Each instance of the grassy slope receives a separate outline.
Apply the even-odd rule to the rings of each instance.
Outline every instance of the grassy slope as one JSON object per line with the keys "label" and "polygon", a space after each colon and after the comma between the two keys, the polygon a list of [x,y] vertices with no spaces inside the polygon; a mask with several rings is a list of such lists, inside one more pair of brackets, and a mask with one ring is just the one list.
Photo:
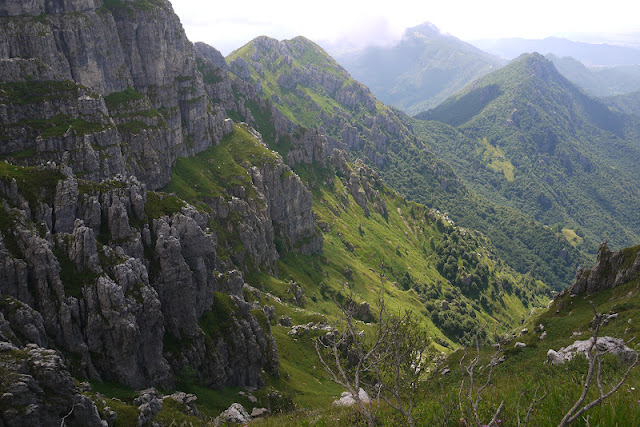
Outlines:
{"label": "grassy slope", "polygon": [[[284,304],[263,296],[260,303],[274,304],[277,315],[290,315],[295,325],[323,319],[335,321],[340,313],[332,298],[342,299],[339,295],[347,296],[352,290],[355,301],[368,301],[373,306],[383,287],[391,310],[413,310],[421,318],[438,342],[452,348],[457,345],[436,328],[431,319],[424,317],[424,306],[417,291],[402,291],[392,283],[409,270],[416,283],[441,284],[444,289],[451,288],[433,266],[437,255],[428,246],[429,238],[443,239],[442,235],[431,222],[424,220],[424,208],[414,203],[408,203],[386,188],[385,193],[389,215],[388,221],[375,212],[367,219],[349,195],[347,206],[338,197],[346,192],[339,178],[333,178],[333,189],[323,185],[314,189],[314,209],[319,219],[329,223],[332,231],[324,235],[324,252],[318,256],[306,256],[287,254],[279,261],[280,279],[262,274],[247,278],[250,284],[282,299]],[[301,408],[315,408],[330,403],[342,390],[330,381],[320,366],[312,346],[313,333],[296,339],[285,334],[289,329],[276,325],[272,329],[278,343],[283,379],[272,384],[292,393]],[[516,296],[504,294],[504,307],[497,303],[492,316],[482,309],[476,312],[478,320],[492,325],[498,322],[503,332],[510,325],[517,325],[528,312]],[[289,279],[303,286],[307,303],[304,310],[293,306],[287,292]],[[523,279],[505,268],[499,272],[518,283]],[[385,260],[384,277],[380,276],[380,263]],[[488,263],[493,255],[487,251],[482,255]],[[409,213],[413,209],[418,219],[414,222]],[[352,279],[345,277],[344,270],[352,271]],[[543,303],[541,297],[532,297],[532,302]],[[472,301],[464,299],[470,306]]]}
{"label": "grassy slope", "polygon": [[[480,419],[487,423],[503,399],[505,405],[500,417],[502,425],[517,425],[518,401],[522,399],[519,407],[522,422],[535,391],[539,390],[538,398],[546,392],[546,398],[533,409],[529,425],[556,425],[580,395],[587,370],[586,360],[580,356],[560,367],[545,363],[548,349],[558,350],[576,341],[590,338],[589,323],[593,317],[590,301],[594,302],[600,313],[617,312],[619,316],[601,329],[601,336],[610,336],[629,340],[640,334],[640,283],[636,280],[624,285],[589,296],[571,297],[567,295],[554,301],[547,310],[540,311],[525,324],[530,331],[505,345],[506,360],[495,369],[491,384],[484,393],[479,408]],[[445,363],[452,371],[446,376],[439,375],[425,385],[414,415],[419,425],[458,425],[460,414],[458,407],[458,395],[462,377],[459,365],[464,351],[459,350],[448,357]],[[590,425],[615,426],[640,425],[640,369],[636,368],[621,389],[604,403],[588,411]],[[277,417],[258,424],[266,426],[319,425],[351,425],[352,415],[345,411],[329,407],[314,412]],[[603,385],[607,391],[619,380],[626,369],[615,357],[606,356],[603,368]],[[378,414],[381,422],[387,426],[402,422],[388,407],[382,405]],[[481,348],[481,366],[487,364],[495,349]],[[486,382],[486,369],[476,369],[476,385]],[[543,340],[539,340],[540,333],[534,332],[534,325],[543,324],[548,336]],[[597,388],[594,383],[587,397],[587,403],[597,397]],[[526,343],[528,347],[518,350],[514,349],[515,340]],[[477,353],[470,351],[463,361],[465,365]],[[582,419],[575,425],[585,425]]]}
{"label": "grassy slope", "polygon": [[[295,68],[301,68],[312,65],[330,73],[343,80],[342,86],[355,83],[335,61],[326,62],[327,54],[318,46],[303,37],[298,37],[286,42],[292,53],[290,65],[281,55],[273,64],[266,60],[261,60],[263,73],[260,77],[263,97],[270,99],[277,95],[283,102],[277,106],[287,118],[306,127],[315,127],[320,121],[317,114],[321,111],[331,111],[335,108],[340,109],[340,104],[331,97],[306,87],[299,86],[294,90],[283,89],[278,83],[278,78],[282,73],[289,72]],[[254,43],[250,43],[231,53],[226,59],[229,63],[238,58],[250,58],[256,50]],[[256,69],[251,66],[252,76],[257,77]]]}
{"label": "grassy slope", "polygon": [[[298,172],[312,188],[316,220],[326,222],[331,230],[324,235],[323,254],[308,256],[284,253],[278,264],[278,277],[256,272],[246,276],[246,280],[262,293],[247,292],[247,299],[274,306],[277,316],[290,316],[295,324],[337,320],[340,311],[333,300],[343,301],[351,295],[356,302],[368,301],[373,307],[383,288],[391,310],[412,310],[420,317],[436,339],[441,351],[457,347],[455,333],[444,334],[436,327],[424,302],[449,299],[451,316],[470,325],[499,324],[500,332],[520,323],[533,305],[544,304],[545,298],[524,290],[525,279],[500,263],[483,236],[464,232],[430,216],[435,214],[421,205],[406,201],[379,181],[376,185],[387,205],[388,217],[384,217],[374,211],[367,217],[332,170],[315,165],[298,168]],[[179,160],[174,169],[174,179],[166,189],[204,209],[207,198],[229,195],[223,189],[229,185],[242,185],[250,192],[246,169],[252,165],[274,160],[274,154],[252,138],[242,126],[237,125],[233,134],[226,137],[219,146],[213,147],[193,158]],[[281,378],[267,378],[267,384],[291,395],[300,407],[312,408],[327,404],[342,391],[330,382],[318,363],[312,344],[316,332],[297,338],[287,335],[288,328],[271,324],[272,331],[278,343],[281,366]],[[461,271],[476,271],[479,265],[484,265],[487,287],[483,291],[490,300],[485,308],[465,296],[442,276],[436,265],[441,256],[433,249],[449,238],[461,256],[456,262]],[[213,392],[186,381],[181,388],[200,396],[203,409],[210,412],[222,409],[237,397],[234,391]],[[295,306],[290,290],[290,280],[303,287],[306,303],[304,308]],[[218,232],[221,247],[232,247],[233,237]],[[472,248],[477,261],[470,262],[463,255],[464,248]],[[504,280],[514,287],[506,291],[501,288]],[[526,307],[514,292],[517,287],[520,296],[527,300]],[[401,290],[402,282],[413,289]]]}
{"label": "grassy slope", "polygon": [[[477,195],[477,189],[470,182],[462,183],[449,164],[442,162],[442,157],[455,166],[455,159],[444,157],[438,148],[447,144],[440,142],[441,137],[459,140],[438,128],[426,130],[419,127],[420,123],[412,124],[408,118],[375,101],[375,111],[367,109],[360,103],[351,106],[340,103],[336,106],[336,98],[323,87],[316,85],[299,84],[292,90],[284,90],[277,84],[279,76],[295,67],[302,69],[314,67],[332,74],[341,79],[343,88],[354,84],[354,80],[317,46],[303,38],[282,42],[283,46],[301,55],[291,55],[292,65],[288,65],[280,51],[266,49],[259,40],[246,45],[226,58],[230,62],[240,57],[248,61],[252,79],[260,81],[264,96],[268,98],[276,93],[283,102],[274,105],[295,122],[308,126],[322,126],[327,135],[341,140],[341,129],[326,117],[346,117],[348,124],[357,128],[359,137],[364,138],[365,131],[371,128],[371,117],[399,130],[400,137],[388,135],[379,156],[384,162],[376,166],[388,184],[411,199],[450,214],[460,225],[481,231],[491,238],[501,257],[519,272],[528,273],[559,290],[572,279],[578,265],[585,262],[586,258],[576,250],[559,235],[511,207],[502,206],[494,201],[495,193]],[[481,151],[486,153],[491,165],[510,176],[517,173],[511,162],[504,162],[499,158],[505,154],[497,147]],[[362,149],[354,149],[352,156],[372,159],[371,153],[379,152],[376,144],[365,140]],[[422,138],[418,140],[411,132],[413,126]],[[257,124],[263,135],[269,133],[267,128]],[[373,97],[366,91],[360,96]],[[472,152],[482,152],[475,147]]]}

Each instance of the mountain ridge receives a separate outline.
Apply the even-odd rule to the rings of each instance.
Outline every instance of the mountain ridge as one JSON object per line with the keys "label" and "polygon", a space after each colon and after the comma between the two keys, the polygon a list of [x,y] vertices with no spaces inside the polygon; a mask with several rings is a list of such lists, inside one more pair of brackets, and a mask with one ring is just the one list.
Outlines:
{"label": "mountain ridge", "polygon": [[[601,102],[589,97],[560,74],[550,62],[537,53],[522,56],[506,67],[472,84],[433,110],[415,116],[423,120],[439,120],[452,125],[470,140],[466,143],[472,147],[485,138],[489,145],[504,151],[503,156],[515,166],[515,182],[498,180],[491,184],[487,176],[481,184],[488,194],[496,190],[506,204],[516,202],[520,208],[550,226],[559,222],[572,228],[581,227],[591,235],[591,252],[595,250],[605,231],[599,219],[607,218],[606,223],[619,223],[618,229],[623,231],[612,237],[618,245],[630,244],[637,236],[633,233],[637,219],[633,212],[616,202],[618,195],[625,194],[625,200],[634,200],[637,196],[631,183],[639,177],[633,165],[639,159],[637,147],[631,142],[637,135],[637,120],[630,116],[611,111]],[[599,209],[597,216],[588,221],[589,212],[574,209],[580,205]],[[532,194],[530,190],[519,189],[527,182],[540,193]],[[559,191],[552,182],[562,182],[565,190]],[[585,195],[592,199],[587,203],[578,200]],[[470,160],[475,155],[468,152],[464,155]],[[618,221],[627,221],[626,226]]]}
{"label": "mountain ridge", "polygon": [[578,42],[558,37],[550,37],[543,39],[534,39],[512,38],[492,40],[475,40],[470,43],[485,51],[510,60],[519,56],[524,52],[531,52],[536,51],[544,54],[551,53],[561,57],[570,56],[589,66],[604,66],[635,65],[640,62],[640,50],[636,48],[605,43],[601,44]]}
{"label": "mountain ridge", "polygon": [[[329,146],[348,150],[351,155],[360,157],[379,170],[381,174],[390,184],[415,200],[446,212],[465,226],[480,230],[500,242],[497,246],[502,256],[522,273],[532,272],[539,278],[543,277],[560,287],[563,282],[571,279],[581,257],[570,245],[564,249],[554,233],[511,208],[502,208],[497,220],[494,204],[488,200],[475,197],[448,165],[433,154],[434,150],[414,135],[414,122],[400,111],[385,106],[362,85],[353,81],[342,68],[336,68],[335,61],[325,55],[316,56],[314,64],[297,63],[297,75],[304,76],[290,82],[280,77],[288,75],[289,65],[282,68],[272,65],[269,70],[261,62],[265,58],[254,53],[251,43],[243,48],[245,54],[229,57],[232,65],[239,60],[243,65],[242,74],[261,90],[276,93],[281,103],[273,102],[275,106],[302,124],[311,113],[329,142]],[[330,69],[339,70],[343,80],[333,93],[323,87],[321,79],[314,80],[314,76],[322,75],[318,69],[318,58],[325,58]],[[265,57],[273,56],[272,63],[282,63],[277,49],[286,48],[286,42],[271,41],[273,49],[265,51]],[[303,96],[310,105],[306,111],[293,114],[291,108]],[[360,86],[354,97],[344,98],[338,95],[342,89]],[[539,250],[539,241],[545,241],[543,245],[553,250]],[[513,245],[515,235],[526,240]],[[521,232],[531,227],[536,228],[535,232]],[[282,88],[279,83],[285,83],[290,89]],[[283,90],[288,97],[281,96]]]}

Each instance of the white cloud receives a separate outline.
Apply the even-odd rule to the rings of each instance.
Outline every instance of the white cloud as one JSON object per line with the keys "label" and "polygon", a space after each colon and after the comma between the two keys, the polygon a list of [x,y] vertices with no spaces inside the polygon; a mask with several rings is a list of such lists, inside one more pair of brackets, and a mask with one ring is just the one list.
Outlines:
{"label": "white cloud", "polygon": [[322,2],[303,2],[291,0],[247,0],[235,3],[204,2],[193,0],[171,0],[190,38],[194,41],[206,41],[226,54],[261,34],[280,39],[302,35],[316,41],[334,42],[347,38],[357,45],[371,39],[376,44],[399,38],[405,28],[429,21],[444,31],[463,39],[514,37],[539,38],[567,32],[613,33],[640,30],[639,20],[640,6],[628,0],[610,0],[606,2],[590,0],[539,0],[535,2],[515,2],[511,0],[452,0],[446,1],[386,0],[326,0]]}

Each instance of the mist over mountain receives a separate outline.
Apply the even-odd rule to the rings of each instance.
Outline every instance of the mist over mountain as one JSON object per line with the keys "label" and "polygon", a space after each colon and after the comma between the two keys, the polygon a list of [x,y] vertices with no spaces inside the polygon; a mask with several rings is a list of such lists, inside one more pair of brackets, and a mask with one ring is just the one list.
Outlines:
{"label": "mist over mountain", "polygon": [[561,74],[593,96],[600,97],[612,96],[624,94],[640,90],[640,65],[632,65],[609,67],[587,67],[576,59],[569,57],[565,57],[561,58],[553,54],[549,54],[545,56],[553,62],[555,66]]}
{"label": "mist over mountain", "polygon": [[542,39],[508,38],[498,39],[476,40],[469,42],[480,49],[496,56],[507,59],[513,59],[524,53],[531,52],[550,53],[560,57],[572,57],[588,66],[609,66],[632,65],[640,64],[640,49],[633,47],[603,43],[598,44],[572,41],[564,38],[550,37]]}
{"label": "mist over mountain", "polygon": [[387,104],[395,106],[410,114],[414,114],[436,105],[469,82],[498,68],[502,62],[453,36],[442,32],[430,22],[407,29],[402,39],[390,46],[372,46],[349,52],[336,54],[335,58],[353,77],[368,86],[377,97]]}
{"label": "mist over mountain", "polygon": [[622,112],[635,115],[640,117],[640,92],[635,92],[627,94],[603,98],[602,101],[608,105],[613,109]]}

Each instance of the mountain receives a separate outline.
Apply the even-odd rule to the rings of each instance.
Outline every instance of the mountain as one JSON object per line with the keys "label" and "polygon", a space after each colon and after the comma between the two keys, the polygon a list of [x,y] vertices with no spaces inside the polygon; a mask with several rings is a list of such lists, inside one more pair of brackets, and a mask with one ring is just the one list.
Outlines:
{"label": "mountain", "polygon": [[569,80],[586,91],[592,96],[601,97],[618,95],[632,92],[640,90],[640,65],[626,66],[588,68],[578,61],[570,57],[560,58],[554,55],[550,54],[545,57],[553,62],[558,71]]}
{"label": "mountain", "polygon": [[[21,349],[28,345],[59,350],[75,377],[98,381],[112,381],[137,389],[155,386],[173,387],[180,372],[187,369],[196,380],[213,387],[260,385],[262,369],[277,375],[277,354],[269,328],[263,328],[242,296],[242,263],[234,265],[221,257],[225,245],[209,227],[218,220],[212,208],[200,210],[171,195],[154,192],[170,183],[177,158],[189,157],[236,137],[255,144],[255,140],[225,116],[223,108],[211,104],[196,65],[195,52],[169,2],[163,0],[87,2],[39,2],[6,4],[1,7],[2,57],[0,64],[0,101],[3,105],[0,180],[0,290],[3,302],[3,338]],[[244,242],[255,239],[242,250],[256,256],[252,261],[266,269],[275,268],[274,234],[302,251],[318,250],[322,240],[315,230],[310,202],[293,208],[268,184],[260,191],[260,203],[232,202],[228,193],[216,205],[228,215],[238,210],[263,222],[242,224]],[[227,313],[225,333],[210,325],[217,308]],[[301,181],[290,178],[287,183],[303,201],[311,197]],[[3,402],[3,409],[27,398],[35,405],[42,399],[36,394]],[[57,407],[22,415],[51,417]],[[261,168],[283,168],[282,162],[273,161]],[[290,226],[294,214],[306,220]],[[224,230],[231,234],[240,225],[236,222]],[[278,214],[270,208],[276,206],[289,212]]]}
{"label": "mountain", "polygon": [[454,128],[432,123],[417,125],[428,138],[437,128],[442,136],[432,139],[432,146],[439,146],[438,153],[449,159],[468,185],[503,205],[513,207],[569,235],[574,232],[587,239],[582,243],[587,250],[594,251],[600,241],[606,240],[619,247],[638,241],[639,216],[633,207],[640,201],[636,183],[640,177],[636,166],[640,160],[638,144],[638,121],[635,117],[612,111],[602,102],[588,96],[559,73],[550,61],[538,54],[527,54],[520,57],[507,66],[475,82],[434,109],[418,115],[418,119],[444,122]]}
{"label": "mountain", "polygon": [[[448,352],[468,341],[469,330],[485,336],[484,324],[496,325],[495,334],[519,324],[532,308],[546,305],[549,287],[529,275],[519,274],[501,260],[485,235],[456,225],[444,213],[408,200],[390,188],[376,171],[338,148],[352,148],[373,164],[385,162],[385,154],[406,141],[417,141],[393,110],[383,105],[305,38],[282,44],[263,38],[254,43],[264,50],[244,53],[271,56],[255,79],[258,62],[249,63],[240,55],[228,66],[216,50],[204,44],[191,45],[169,2],[163,0],[14,2],[0,6],[0,107],[0,423],[8,425],[163,425],[212,423],[221,411],[237,400],[263,414],[326,403],[342,391],[317,365],[312,338],[334,331],[343,307],[356,307],[359,321],[369,331],[379,319],[374,309],[379,297],[389,298],[392,309],[411,312],[434,338],[436,349]],[[450,167],[425,152],[422,167],[435,193],[459,185]],[[336,98],[318,97],[320,86]],[[318,84],[313,92],[298,83]],[[335,116],[322,110],[332,106]]]}
{"label": "mountain", "polygon": [[559,232],[550,229],[510,207],[497,204],[490,199],[476,193],[456,175],[450,165],[441,160],[423,140],[416,137],[410,118],[399,111],[385,106],[363,85],[355,80],[318,46],[302,37],[278,42],[267,38],[258,38],[232,54],[227,59],[233,72],[265,97],[272,100],[281,113],[295,122],[307,126],[315,126],[328,139],[330,149],[335,147],[347,150],[353,158],[359,157],[377,169],[389,185],[418,202],[447,213],[460,225],[482,231],[491,239],[501,257],[520,273],[529,273],[555,288],[560,288],[572,278],[577,267],[585,258],[566,241]]}
{"label": "mountain", "polygon": [[572,57],[588,66],[613,66],[636,65],[640,64],[640,49],[633,47],[602,43],[584,43],[556,37],[550,37],[543,39],[532,39],[514,38],[479,40],[475,40],[470,43],[484,51],[505,59],[513,59],[527,52],[540,52],[545,54],[550,53],[559,57]]}
{"label": "mountain", "polygon": [[[473,193],[446,163],[436,157],[413,132],[410,118],[380,102],[315,45],[303,38],[280,42],[261,37],[235,54],[229,65],[213,47],[189,42],[169,2],[162,0],[49,1],[11,2],[0,6],[0,157],[0,425],[216,425],[287,412],[308,418],[308,410],[328,406],[343,390],[319,364],[315,347],[336,338],[345,309],[354,313],[355,339],[366,341],[386,319],[377,309],[382,298],[392,313],[410,313],[415,325],[429,334],[430,353],[449,354],[478,337],[495,343],[548,304],[549,287],[534,276],[562,280],[581,258],[581,253],[567,244],[562,235],[507,207],[495,206]],[[390,187],[385,176],[404,184],[407,176],[429,201],[445,204],[450,199],[480,216],[497,216],[511,237],[512,259],[527,253],[523,275],[503,261],[487,234],[456,223],[446,212],[409,200]],[[579,277],[603,277],[618,265],[630,279],[636,249],[609,256],[612,267],[595,268]]]}
{"label": "mountain", "polygon": [[613,109],[625,113],[640,116],[640,92],[627,93],[629,94],[607,97],[601,100],[608,105]]}
{"label": "mountain", "polygon": [[409,114],[415,114],[436,105],[468,83],[500,67],[503,63],[496,58],[448,34],[443,33],[430,23],[425,23],[419,26],[407,29],[401,40],[391,47],[370,47],[357,51],[340,54],[334,58],[356,79],[366,85],[385,104],[396,106]]}

